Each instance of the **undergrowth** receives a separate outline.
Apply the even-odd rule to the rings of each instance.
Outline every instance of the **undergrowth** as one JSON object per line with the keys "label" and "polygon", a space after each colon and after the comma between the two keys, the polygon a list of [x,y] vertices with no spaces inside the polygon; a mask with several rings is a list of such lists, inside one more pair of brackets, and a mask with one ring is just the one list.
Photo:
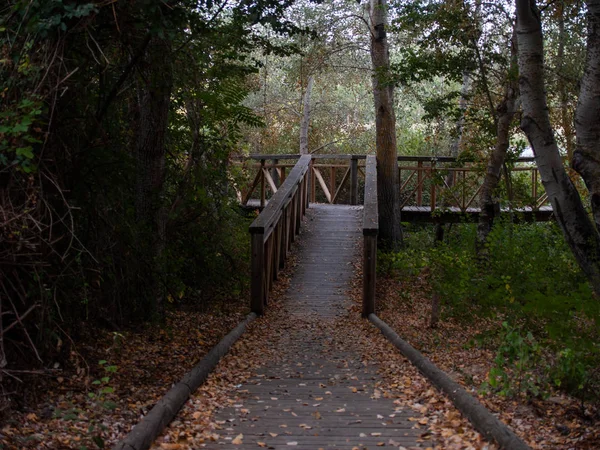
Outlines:
{"label": "undergrowth", "polygon": [[379,255],[379,270],[389,275],[402,278],[414,277],[426,271],[429,275],[432,290],[438,294],[443,306],[442,317],[450,317],[475,323],[480,317],[494,318],[499,325],[495,330],[489,330],[472,344],[491,347],[497,354],[489,373],[488,380],[480,388],[485,391],[493,391],[505,396],[546,397],[556,389],[563,390],[581,400],[598,403],[600,399],[600,357],[599,332],[600,306],[585,278],[580,271],[557,226],[553,223],[522,224],[498,223],[490,235],[486,247],[486,259],[478,258],[475,249],[475,225],[469,224],[454,225],[448,229],[444,243],[434,242],[433,228],[427,227],[407,228],[405,249],[399,253]]}

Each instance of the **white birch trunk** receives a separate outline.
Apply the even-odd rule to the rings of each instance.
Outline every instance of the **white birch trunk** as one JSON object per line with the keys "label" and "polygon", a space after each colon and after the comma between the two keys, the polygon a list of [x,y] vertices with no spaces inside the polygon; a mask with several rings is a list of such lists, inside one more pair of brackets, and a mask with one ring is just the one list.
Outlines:
{"label": "white birch trunk", "polygon": [[546,192],[552,205],[555,217],[563,232],[565,238],[581,268],[590,282],[596,294],[600,294],[600,236],[587,214],[577,191],[566,172],[561,159],[550,121],[544,86],[543,42],[540,17],[535,0],[516,0],[517,14],[519,81],[523,111],[521,127],[529,139]]}
{"label": "white birch trunk", "polygon": [[587,0],[588,31],[586,64],[581,82],[581,88],[575,116],[576,140],[576,147],[572,160],[572,166],[582,177],[590,194],[592,210],[597,230],[600,230],[600,0]]}

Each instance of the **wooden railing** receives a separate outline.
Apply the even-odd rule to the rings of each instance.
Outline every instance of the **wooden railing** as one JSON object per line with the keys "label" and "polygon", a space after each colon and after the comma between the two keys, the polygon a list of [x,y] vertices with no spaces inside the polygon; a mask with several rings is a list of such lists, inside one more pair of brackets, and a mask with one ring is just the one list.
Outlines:
{"label": "wooden railing", "polygon": [[366,162],[363,219],[363,299],[362,316],[366,317],[375,312],[376,265],[377,257],[377,240],[379,228],[378,213],[377,188],[377,164],[375,156],[367,156]]}
{"label": "wooden railing", "polygon": [[[311,155],[309,202],[340,203],[355,205],[360,203],[359,192],[359,177],[364,175],[364,167],[359,163],[365,159],[365,155]],[[246,164],[251,161],[250,169],[255,171],[252,181],[248,187],[239,193],[239,199],[242,205],[248,205],[254,193],[259,202],[257,206],[264,207],[268,200],[268,194],[274,194],[279,188],[280,183],[286,179],[287,171],[294,166],[295,162],[301,155],[251,155],[244,158]]]}
{"label": "wooden railing", "polygon": [[[405,209],[417,207],[433,212],[441,208],[465,212],[479,207],[479,197],[485,172],[485,166],[468,163],[463,163],[459,166],[456,157],[399,156],[399,177],[401,208]],[[361,164],[366,155],[311,155],[309,202],[360,204],[359,189],[365,173],[365,167]],[[245,159],[256,162],[250,166],[254,169],[258,169],[249,188],[240,193],[240,200],[245,206],[258,189],[261,208],[266,204],[268,193],[274,194],[278,189],[279,184],[285,180],[287,171],[292,168],[299,155],[251,155]],[[513,207],[527,207],[534,212],[548,203],[537,169],[533,163],[533,158],[518,158],[508,171],[509,179],[512,183],[512,192],[507,193]],[[507,186],[505,179],[501,187]]]}
{"label": "wooden railing", "polygon": [[[401,209],[408,207],[426,207],[432,212],[441,207],[446,208],[456,208],[462,212],[466,212],[471,208],[478,207],[479,196],[485,174],[485,166],[466,163],[457,167],[457,159],[452,157],[427,157],[403,156],[398,158],[399,162],[399,181],[400,187]],[[542,185],[537,167],[533,164],[534,158],[520,158],[508,169],[509,185],[508,200],[516,207],[528,207],[535,211],[549,202]],[[506,174],[502,173],[504,180],[502,186],[506,188]],[[523,186],[526,177],[528,186]],[[526,174],[524,178],[521,174]]]}
{"label": "wooden railing", "polygon": [[268,300],[273,281],[277,279],[279,271],[284,267],[286,258],[292,243],[299,232],[302,219],[308,206],[308,178],[311,156],[306,155],[301,157],[279,187],[275,187],[275,193],[259,215],[250,226],[251,240],[251,310],[257,314],[262,315]]}

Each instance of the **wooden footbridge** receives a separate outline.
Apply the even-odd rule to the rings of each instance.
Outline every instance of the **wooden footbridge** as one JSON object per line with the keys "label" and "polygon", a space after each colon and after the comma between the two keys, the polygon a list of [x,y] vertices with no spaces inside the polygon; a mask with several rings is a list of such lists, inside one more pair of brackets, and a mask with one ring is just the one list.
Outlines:
{"label": "wooden footbridge", "polygon": [[[403,222],[431,222],[444,223],[477,221],[480,212],[479,197],[486,168],[480,164],[462,162],[453,157],[399,156],[399,190]],[[311,155],[308,173],[307,202],[315,203],[359,205],[363,203],[366,155]],[[551,219],[552,211],[533,158],[519,158],[508,164],[503,172],[502,188],[507,199],[500,210],[505,213],[512,213],[518,220],[531,221],[546,221]],[[301,155],[251,155],[241,159],[243,167],[252,181],[239,192],[239,201],[243,206],[263,208],[292,171]]]}
{"label": "wooden footbridge", "polygon": [[[410,407],[420,402],[396,384],[386,384],[374,366],[365,362],[364,355],[371,352],[370,334],[351,322],[351,302],[349,293],[357,276],[362,279],[362,313],[433,385],[446,394],[482,435],[499,443],[501,448],[528,450],[528,446],[460,386],[401,338],[374,314],[378,223],[376,160],[374,156],[341,158],[348,164],[323,163],[323,159],[303,155],[293,164],[281,164],[272,157],[257,157],[259,170],[249,191],[244,193],[243,203],[249,203],[251,192],[260,186],[261,212],[251,225],[251,315],[227,336],[177,384],[165,396],[114,450],[146,450],[237,339],[248,339],[236,360],[261,361],[244,382],[228,386],[228,400],[217,409],[212,419],[217,431],[210,440],[190,438],[184,448],[234,449],[257,448],[282,449],[373,449],[378,447],[413,449],[441,445],[426,425],[429,419]],[[434,160],[421,166],[417,165],[403,180],[404,193],[413,179],[417,181],[407,199],[415,193],[418,203],[425,203],[426,189],[433,206],[438,193]],[[268,314],[272,289],[288,261],[293,246],[295,263],[287,289],[273,314]],[[189,423],[203,414],[188,407],[181,421]],[[263,316],[246,337],[246,326],[259,316]],[[318,185],[328,202],[316,203]],[[454,171],[465,182],[470,175],[463,169]],[[164,440],[157,448],[181,448]],[[466,201],[460,208],[463,213],[474,201]],[[344,174],[339,183],[335,172],[340,169]],[[236,381],[236,373],[227,373],[226,377]],[[328,184],[324,175],[326,170],[330,177]],[[345,194],[348,204],[340,204]],[[534,196],[537,204],[545,200]],[[267,197],[267,185],[273,194]],[[393,400],[404,395],[404,401]]]}
{"label": "wooden footbridge", "polygon": [[[302,321],[302,326],[291,327],[270,345],[276,348],[278,359],[264,366],[257,375],[239,387],[235,405],[220,411],[219,421],[231,424],[220,437],[217,448],[256,448],[257,444],[270,448],[315,448],[360,449],[388,446],[399,448],[434,447],[435,443],[423,443],[421,430],[414,428],[414,412],[397,407],[391,399],[375,395],[378,378],[377,372],[363,366],[355,344],[343,338],[334,343],[333,324],[345,316],[349,306],[348,292],[356,272],[352,262],[362,258],[362,317],[368,317],[439,388],[453,397],[467,399],[463,411],[486,436],[501,441],[506,448],[529,448],[474,399],[400,338],[375,315],[375,293],[378,223],[377,188],[377,164],[375,156],[366,156],[362,168],[358,164],[359,157],[349,157],[341,183],[336,189],[335,165],[320,167],[310,155],[303,155],[291,168],[274,161],[270,168],[261,156],[258,176],[254,177],[253,188],[261,184],[262,211],[251,225],[251,310],[262,316],[269,304],[270,291],[286,263],[287,255],[298,236],[297,264],[286,295],[284,315],[289,322]],[[418,196],[426,177],[435,177],[432,161],[427,174],[414,169],[404,185],[416,174]],[[350,205],[335,205],[349,176],[350,180]],[[316,179],[329,203],[310,203],[316,196]],[[362,206],[358,205],[358,171],[363,173]],[[250,444],[234,443],[237,436],[249,437]],[[432,182],[430,194],[435,205],[436,184]],[[265,183],[274,193],[267,203]],[[328,186],[323,176],[324,167],[331,175]],[[304,223],[305,231],[300,235],[300,228]],[[247,192],[243,201],[248,202],[249,196]],[[250,418],[244,411],[253,411]],[[464,169],[460,174],[466,179]]]}
{"label": "wooden footbridge", "polygon": [[[336,321],[345,317],[351,304],[348,293],[355,275],[355,267],[350,263],[360,259],[361,241],[364,235],[365,280],[364,291],[367,298],[363,312],[366,316],[373,311],[377,226],[376,179],[375,157],[366,158],[364,206],[319,204],[309,204],[311,156],[302,156],[250,228],[252,243],[252,310],[259,315],[264,314],[269,302],[269,291],[286,262],[286,256],[297,237],[302,223],[303,230],[296,248],[296,265],[286,296],[283,315],[294,324],[270,344],[276,349],[278,360],[265,366],[252,378],[239,387],[235,404],[220,411],[217,418],[223,423],[231,424],[219,437],[216,448],[257,448],[257,444],[269,448],[340,449],[373,448],[388,446],[410,448],[418,446],[423,430],[414,427],[415,413],[408,408],[399,407],[392,399],[377,395],[376,387],[381,381],[374,367],[363,365],[357,346],[344,335],[337,337],[334,328]],[[237,435],[245,438],[234,443]]]}

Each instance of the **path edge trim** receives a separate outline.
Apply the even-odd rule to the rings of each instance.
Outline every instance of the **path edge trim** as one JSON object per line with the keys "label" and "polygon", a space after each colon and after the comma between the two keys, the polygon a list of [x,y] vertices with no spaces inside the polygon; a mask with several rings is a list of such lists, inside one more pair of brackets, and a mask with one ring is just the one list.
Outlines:
{"label": "path edge trim", "polygon": [[373,313],[367,317],[382,333],[420,372],[426,378],[439,390],[446,394],[461,413],[473,424],[474,428],[488,440],[497,442],[501,448],[513,450],[532,450],[529,446],[516,435],[507,425],[502,422],[475,398],[457,383],[452,380],[432,362],[399,336],[393,329]]}
{"label": "path edge trim", "polygon": [[112,447],[112,450],[147,450],[158,436],[175,417],[181,408],[197,388],[205,382],[209,375],[217,365],[223,356],[227,354],[233,345],[243,334],[250,323],[258,317],[255,313],[251,313],[205,355],[199,363],[165,394],[155,405],[130,431],[125,438]]}

